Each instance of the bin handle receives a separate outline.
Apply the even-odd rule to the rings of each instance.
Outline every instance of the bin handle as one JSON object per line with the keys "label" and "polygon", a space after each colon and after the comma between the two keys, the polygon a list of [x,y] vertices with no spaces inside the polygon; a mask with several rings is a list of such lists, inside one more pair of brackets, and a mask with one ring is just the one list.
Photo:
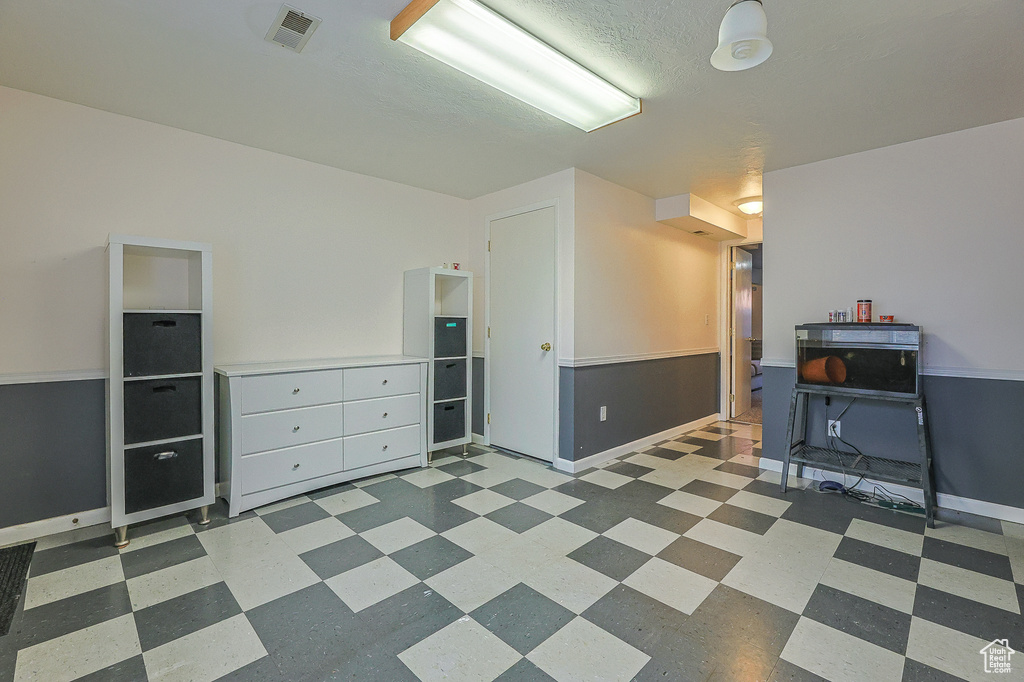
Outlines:
{"label": "bin handle", "polygon": [[170,385],[154,386],[152,390],[154,393],[175,392],[176,390],[176,386],[172,384]]}
{"label": "bin handle", "polygon": [[173,450],[169,450],[153,454],[153,458],[160,461],[175,458],[178,456],[178,452]]}
{"label": "bin handle", "polygon": [[445,406],[444,409],[446,411],[454,410],[456,408],[453,406]]}
{"label": "bin handle", "polygon": [[172,319],[173,320],[154,320],[151,324],[155,327],[173,327],[177,325],[177,321]]}

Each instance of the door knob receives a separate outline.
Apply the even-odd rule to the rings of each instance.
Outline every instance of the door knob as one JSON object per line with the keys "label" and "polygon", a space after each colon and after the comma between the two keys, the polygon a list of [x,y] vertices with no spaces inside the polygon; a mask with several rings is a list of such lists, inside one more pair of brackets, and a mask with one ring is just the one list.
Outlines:
{"label": "door knob", "polygon": [[747,337],[746,340],[752,342],[756,341],[757,339],[754,337]]}
{"label": "door knob", "polygon": [[550,351],[552,347],[550,343],[545,343],[541,345],[541,349],[544,351]]}

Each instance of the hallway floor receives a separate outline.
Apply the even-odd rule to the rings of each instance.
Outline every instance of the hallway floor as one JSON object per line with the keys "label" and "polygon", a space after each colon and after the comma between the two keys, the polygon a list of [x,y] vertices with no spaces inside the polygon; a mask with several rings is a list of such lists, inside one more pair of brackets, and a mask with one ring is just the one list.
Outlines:
{"label": "hallway floor", "polygon": [[[718,423],[572,476],[482,448],[440,457],[430,466],[303,495],[229,520],[222,503],[205,529],[182,516],[131,528],[129,548],[117,551],[108,528],[96,527],[40,540],[10,634],[0,638],[0,680],[298,681],[511,680],[914,680],[987,679],[980,649],[997,638],[1024,647],[1024,527],[981,519],[972,527],[942,523],[928,530],[922,518],[869,506],[799,487],[780,495],[779,474],[759,470],[760,426]],[[1022,679],[1024,657],[1011,673],[999,679]]]}

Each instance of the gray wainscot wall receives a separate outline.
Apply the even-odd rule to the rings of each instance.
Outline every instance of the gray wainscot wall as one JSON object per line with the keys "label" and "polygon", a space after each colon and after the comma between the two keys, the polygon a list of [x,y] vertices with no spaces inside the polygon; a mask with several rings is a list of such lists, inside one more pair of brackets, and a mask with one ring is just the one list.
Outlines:
{"label": "gray wainscot wall", "polygon": [[[928,417],[937,492],[1018,508],[1024,507],[1024,455],[1024,421],[1019,414],[1024,401],[1024,381],[924,375],[922,379]],[[863,452],[901,460],[914,460],[917,452],[916,419],[912,407],[861,399],[854,403],[841,418],[843,438]],[[796,381],[796,369],[791,367],[764,367],[764,396],[763,457],[783,459],[791,393]],[[809,404],[807,433],[810,444],[824,446],[826,417],[834,419],[850,400],[833,398],[827,409],[823,397],[814,397]]]}

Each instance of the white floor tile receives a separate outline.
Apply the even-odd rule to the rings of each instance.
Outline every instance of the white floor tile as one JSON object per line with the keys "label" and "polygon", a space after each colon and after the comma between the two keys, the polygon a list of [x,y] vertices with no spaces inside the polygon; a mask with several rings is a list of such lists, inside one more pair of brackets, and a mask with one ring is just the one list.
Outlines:
{"label": "white floor tile", "polygon": [[615,587],[618,582],[582,564],[564,557],[550,559],[546,564],[519,576],[522,582],[552,600],[577,614],[582,613]]}
{"label": "white floor tile", "polygon": [[853,519],[846,533],[848,537],[862,541],[897,550],[915,556],[921,556],[923,549],[924,535],[913,533],[890,527],[865,521],[860,519]]}
{"label": "white floor tile", "polygon": [[653,469],[659,469],[667,467],[671,461],[665,459],[650,455],[639,453],[626,458],[625,462]]}
{"label": "white floor tile", "polygon": [[[814,483],[811,479],[801,478],[791,475],[787,478],[787,488],[796,490],[805,489]],[[778,486],[781,482],[781,471],[765,470],[756,478],[758,480],[770,483]]]}
{"label": "white floor tile", "polygon": [[319,582],[319,578],[260,518],[256,517],[197,534],[200,540],[214,564],[243,610],[250,609]]}
{"label": "white floor tile", "polygon": [[684,453],[689,454],[701,449],[702,445],[697,444],[672,441],[669,441],[657,447],[659,447]]}
{"label": "white floor tile", "polygon": [[916,593],[916,583],[887,574],[856,564],[833,558],[821,578],[821,584],[846,592],[908,614],[912,614]]}
{"label": "white floor tile", "polygon": [[523,536],[517,536],[511,539],[493,546],[478,556],[492,565],[515,577],[525,575],[532,571],[537,570],[559,556],[557,552],[542,544]]}
{"label": "white floor tile", "polygon": [[262,516],[310,502],[310,498],[303,495],[293,497],[254,509],[257,514]]}
{"label": "white floor tile", "polygon": [[194,530],[190,524],[183,524],[142,536],[132,537],[129,530],[130,545],[118,551],[122,554],[129,553],[166,542],[195,534]]}
{"label": "white floor tile", "polygon": [[696,480],[699,474],[698,472],[684,471],[665,466],[647,473],[640,477],[639,480],[673,490],[677,490]]}
{"label": "white floor tile", "polygon": [[584,501],[556,491],[549,489],[521,500],[523,503],[550,514],[554,516],[558,516],[575,507],[585,503]]}
{"label": "white floor tile", "polygon": [[517,478],[548,488],[552,488],[572,480],[572,477],[567,474],[553,470],[536,462],[524,460],[517,460],[513,466],[512,470],[515,474]]}
{"label": "white floor tile", "polygon": [[486,488],[492,487],[516,478],[515,472],[508,466],[499,468],[489,468],[466,475],[460,478],[465,481]]}
{"label": "white floor tile", "polygon": [[133,610],[139,610],[192,592],[199,589],[221,582],[222,578],[209,557],[203,556],[196,559],[132,578],[126,582]]}
{"label": "white floor tile", "polygon": [[658,503],[681,511],[703,517],[705,517],[715,511],[722,503],[716,500],[692,494],[677,490],[659,501]]}
{"label": "white floor tile", "polygon": [[527,540],[543,545],[559,556],[567,555],[596,537],[597,533],[575,524],[556,517],[537,525],[523,533],[521,537]]}
{"label": "white floor tile", "polygon": [[820,578],[825,571],[842,537],[834,533],[780,519],[764,534],[764,542],[754,551],[741,559],[721,583],[796,613],[802,613]]}
{"label": "white floor tile", "polygon": [[987,575],[928,559],[922,559],[918,579],[919,584],[1019,614],[1021,613],[1014,583]]}
{"label": "white floor tile", "polygon": [[521,581],[478,557],[473,557],[424,581],[428,586],[463,611],[470,612],[518,584]]}
{"label": "white floor tile", "polygon": [[697,430],[684,434],[688,437],[698,438],[716,442],[722,440],[726,435]]}
{"label": "white floor tile", "polygon": [[1015,582],[1020,583],[1024,583],[1024,525],[1003,521],[1002,526],[1007,552]]}
{"label": "white floor tile", "polygon": [[354,535],[353,531],[335,517],[329,517],[312,523],[306,524],[278,534],[279,538],[289,546],[295,554],[301,554],[346,538]]}
{"label": "white floor tile", "polygon": [[926,536],[1006,556],[1007,552],[1005,541],[1002,535],[979,530],[974,528],[937,521],[935,528],[926,528],[925,532]]}
{"label": "white floor tile", "polygon": [[528,660],[560,682],[628,682],[651,660],[649,656],[583,618],[577,617],[527,655]]}
{"label": "white floor tile", "polygon": [[40,552],[50,549],[107,535],[113,544],[113,532],[108,522],[95,525],[78,528],[72,530],[37,538],[35,552]]}
{"label": "white floor tile", "polygon": [[[912,618],[907,648],[907,657],[936,669],[971,682],[983,682],[995,679],[1007,679],[1005,675],[985,674],[984,663],[980,650],[990,642],[931,622],[917,617]],[[1017,655],[1011,658],[1015,673],[1019,668],[1016,659]]]}
{"label": "white floor tile", "polygon": [[420,488],[427,488],[456,478],[448,473],[437,468],[435,463],[434,466],[422,469],[414,473],[403,476],[402,479]]}
{"label": "white floor tile", "polygon": [[740,475],[716,470],[712,470],[706,472],[699,476],[699,479],[711,483],[740,490],[750,484],[753,479]]}
{"label": "white floor tile", "polygon": [[633,479],[628,476],[617,474],[613,471],[606,471],[603,469],[597,469],[584,476],[580,476],[581,480],[614,490],[617,487],[621,487]]}
{"label": "white floor tile", "polygon": [[381,475],[355,481],[352,484],[359,488],[366,487],[384,481],[396,478],[396,474],[390,473]]}
{"label": "white floor tile", "polygon": [[690,616],[719,584],[715,581],[655,557],[625,579],[622,583]]}
{"label": "white floor tile", "polygon": [[407,516],[397,520],[363,532],[360,536],[386,555],[390,554],[433,536],[435,532],[412,519]]}
{"label": "white floor tile", "polygon": [[503,526],[483,517],[479,517],[442,533],[442,536],[475,555],[479,555],[494,546],[518,536],[515,532]]}
{"label": "white floor tile", "polygon": [[744,454],[740,453],[729,459],[730,462],[741,464],[757,468],[760,468],[761,458],[757,456],[748,454]]}
{"label": "white floor tile", "polygon": [[315,502],[331,515],[334,516],[380,502],[379,500],[363,490],[357,488],[344,491],[331,496],[315,500]]}
{"label": "white floor tile", "polygon": [[87,675],[142,653],[133,615],[127,614],[18,651],[14,678],[14,682],[68,682]]}
{"label": "white floor tile", "polygon": [[744,490],[740,490],[731,497],[728,502],[731,505],[772,516],[779,517],[791,506],[792,502],[769,497]]}
{"label": "white floor tile", "polygon": [[423,682],[447,681],[454,682],[479,682],[492,680],[519,661],[521,657],[519,653],[470,617],[465,616],[421,641],[397,656]]}
{"label": "white floor tile", "polygon": [[514,499],[508,497],[495,492],[489,489],[484,489],[456,499],[452,500],[453,503],[482,516],[514,503]]}
{"label": "white floor tile", "polygon": [[633,518],[628,518],[602,534],[607,537],[651,555],[655,555],[680,537],[678,534],[638,520]]}
{"label": "white floor tile", "polygon": [[683,534],[686,537],[707,544],[740,556],[746,556],[757,550],[763,543],[763,536],[730,525],[707,519],[703,519]]}
{"label": "white floor tile", "polygon": [[835,682],[900,682],[903,674],[904,660],[903,656],[866,641],[806,618],[801,618],[782,652],[781,658],[808,671]]}
{"label": "white floor tile", "polygon": [[211,682],[266,655],[267,651],[245,615],[239,614],[148,651],[143,654],[149,682]]}
{"label": "white floor tile", "polygon": [[116,555],[34,577],[30,577],[27,584],[24,609],[29,609],[117,583],[124,579],[120,557]]}
{"label": "white floor tile", "polygon": [[349,608],[356,612],[360,611],[419,583],[417,578],[388,557],[382,557],[376,560],[350,570],[324,581],[345,603]]}

